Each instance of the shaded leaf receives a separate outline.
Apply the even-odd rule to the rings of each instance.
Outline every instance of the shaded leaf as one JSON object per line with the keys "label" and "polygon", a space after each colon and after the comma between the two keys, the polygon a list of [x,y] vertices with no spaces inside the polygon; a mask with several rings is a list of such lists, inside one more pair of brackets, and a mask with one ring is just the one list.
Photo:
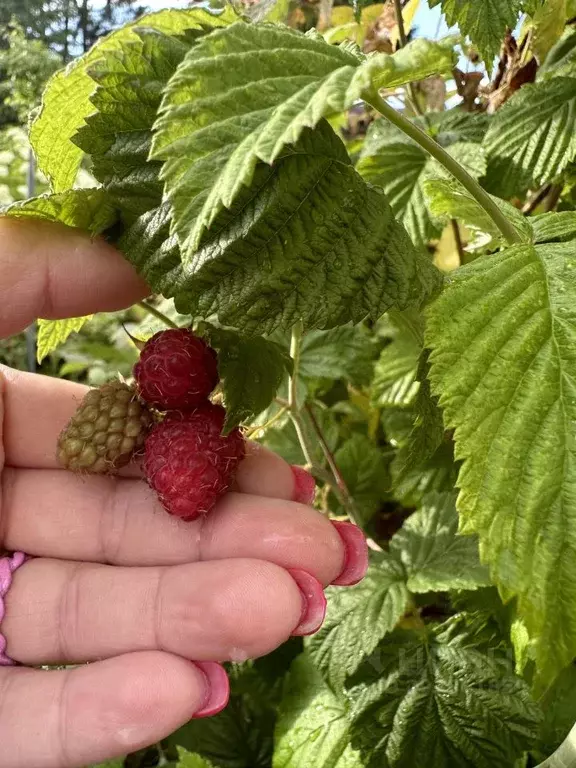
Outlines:
{"label": "shaded leaf", "polygon": [[275,736],[275,749],[272,764],[273,768],[301,768],[308,765],[317,768],[364,768],[359,756],[350,746],[348,732],[347,703],[328,687],[307,654],[302,654],[292,665],[281,704]]}
{"label": "shaded leaf", "polygon": [[455,505],[456,493],[432,494],[425,497],[422,507],[408,518],[400,531],[395,534],[390,543],[390,549],[403,563],[408,576],[407,584],[409,591],[416,592],[446,591],[452,589],[473,589],[490,584],[488,569],[480,564],[477,537],[458,535],[458,516]]}
{"label": "shaded leaf", "polygon": [[514,676],[505,660],[484,653],[474,646],[474,640],[467,635],[461,638],[442,625],[434,632],[411,633],[397,631],[381,645],[368,683],[360,683],[349,692],[352,703],[352,743],[361,750],[367,768],[463,768],[507,768],[533,743],[541,715],[523,680]]}
{"label": "shaded leaf", "polygon": [[[424,150],[393,125],[384,120],[377,120],[371,126],[356,169],[366,180],[383,188],[389,198],[393,211],[403,222],[414,243],[421,246],[440,234],[439,224],[430,213],[424,193],[426,180],[432,178],[447,178],[447,172]],[[473,126],[461,125],[451,116],[447,121],[445,132],[441,122],[435,127],[436,137],[473,176],[478,177],[484,174],[486,167],[483,151],[480,145],[460,138],[467,135],[467,131],[478,131],[474,120]]]}
{"label": "shaded leaf", "polygon": [[373,336],[364,325],[343,325],[326,331],[311,331],[304,336],[301,349],[299,370],[301,375],[308,378],[345,378],[354,383],[363,383],[370,377],[374,363],[375,347]]}
{"label": "shaded leaf", "polygon": [[337,587],[327,588],[328,606],[327,616],[321,629],[307,640],[307,648],[317,667],[325,676],[335,691],[340,690],[346,679],[356,671],[367,656],[371,654],[385,636],[393,630],[402,616],[408,609],[410,599],[406,584],[406,574],[400,562],[387,555],[374,556],[365,579],[355,586],[343,590]]}
{"label": "shaded leaf", "polygon": [[419,356],[421,349],[411,336],[405,333],[400,335],[384,348],[376,364],[374,371],[374,376],[371,386],[371,395],[373,403],[378,407],[406,407],[411,405],[418,391],[419,384],[416,380]]}
{"label": "shaded leaf", "polygon": [[[387,463],[380,447],[366,436],[358,433],[346,440],[335,454],[334,458],[360,513],[363,521],[367,522],[378,509],[388,490],[390,481]],[[333,503],[330,509],[335,512]]]}
{"label": "shaded leaf", "polygon": [[227,414],[224,429],[225,433],[262,412],[274,399],[286,373],[292,370],[292,362],[290,356],[280,345],[260,337],[246,337],[233,331],[209,326],[204,330],[209,342],[218,354],[218,367]]}

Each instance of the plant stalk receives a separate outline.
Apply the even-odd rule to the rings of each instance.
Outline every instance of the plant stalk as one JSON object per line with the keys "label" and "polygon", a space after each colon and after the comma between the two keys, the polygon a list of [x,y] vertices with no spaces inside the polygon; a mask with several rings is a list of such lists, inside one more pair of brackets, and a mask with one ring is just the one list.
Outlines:
{"label": "plant stalk", "polygon": [[360,515],[355,502],[339,469],[319,424],[309,404],[306,404],[305,408],[313,428],[335,481],[337,487],[339,491],[339,497],[351,521],[362,528]]}
{"label": "plant stalk", "polygon": [[513,245],[521,242],[520,235],[512,224],[503,214],[496,203],[467,171],[446,151],[437,142],[391,106],[376,92],[364,93],[364,100],[369,103],[382,115],[413,140],[433,157],[463,186],[492,219],[509,244]]}
{"label": "plant stalk", "polygon": [[[395,16],[398,29],[398,34],[400,43],[400,47],[404,47],[407,43],[407,37],[405,32],[401,0],[394,0]],[[425,116],[418,102],[416,91],[412,82],[407,83],[407,91],[411,105],[415,113],[421,117]]]}
{"label": "plant stalk", "polygon": [[136,304],[148,313],[165,323],[169,327],[174,329],[178,329],[178,326],[158,309],[144,301],[141,301]]}
{"label": "plant stalk", "polygon": [[[342,486],[347,489],[343,480],[341,486],[338,480],[341,476],[330,453],[325,439],[318,424],[314,418],[311,419],[320,444],[332,471],[328,472],[315,461],[313,451],[302,414],[298,406],[297,397],[297,386],[303,330],[303,325],[300,320],[293,326],[290,350],[290,355],[293,361],[293,370],[289,380],[289,389],[288,404],[289,414],[295,428],[302,451],[313,475],[331,488],[348,514],[349,518],[358,524],[359,516],[350,493],[346,496],[342,490]],[[326,451],[330,454],[331,459],[329,462]]]}

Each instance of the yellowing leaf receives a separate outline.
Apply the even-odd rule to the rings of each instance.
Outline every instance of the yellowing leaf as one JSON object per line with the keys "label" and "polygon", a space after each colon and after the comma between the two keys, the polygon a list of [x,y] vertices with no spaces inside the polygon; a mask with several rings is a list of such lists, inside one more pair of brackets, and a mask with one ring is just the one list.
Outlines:
{"label": "yellowing leaf", "polygon": [[77,332],[83,327],[85,323],[91,319],[92,315],[80,317],[58,320],[51,320],[39,319],[38,323],[37,346],[37,357],[39,364],[48,355],[52,352],[70,336],[73,332]]}
{"label": "yellowing leaf", "polygon": [[532,19],[531,25],[533,29],[532,48],[541,64],[552,47],[563,34],[567,13],[566,0],[547,0],[544,4],[538,8]]}

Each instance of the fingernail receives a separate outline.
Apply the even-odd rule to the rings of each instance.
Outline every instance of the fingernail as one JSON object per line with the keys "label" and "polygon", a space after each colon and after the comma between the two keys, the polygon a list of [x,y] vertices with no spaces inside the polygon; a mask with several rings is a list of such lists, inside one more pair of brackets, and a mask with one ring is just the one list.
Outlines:
{"label": "fingernail", "polygon": [[368,549],[365,536],[362,530],[357,526],[349,522],[339,521],[331,521],[340,536],[343,543],[345,552],[343,569],[339,575],[332,583],[332,585],[345,586],[349,586],[359,583],[364,577],[368,568]]}
{"label": "fingernail", "polygon": [[300,620],[297,626],[292,632],[292,636],[303,636],[312,634],[320,628],[324,620],[326,611],[326,599],[322,585],[318,580],[305,571],[300,569],[288,569],[288,571],[298,586],[302,595],[303,601],[303,605]]}
{"label": "fingernail", "polygon": [[314,479],[311,474],[299,466],[291,465],[291,469],[294,477],[294,482],[293,501],[299,502],[307,505],[311,505],[315,499],[316,484]]}
{"label": "fingernail", "polygon": [[214,662],[204,662],[194,661],[195,666],[203,673],[206,683],[206,697],[201,709],[194,713],[192,719],[202,718],[212,716],[218,713],[224,709],[228,703],[230,694],[230,690],[229,681],[225,670],[221,664]]}

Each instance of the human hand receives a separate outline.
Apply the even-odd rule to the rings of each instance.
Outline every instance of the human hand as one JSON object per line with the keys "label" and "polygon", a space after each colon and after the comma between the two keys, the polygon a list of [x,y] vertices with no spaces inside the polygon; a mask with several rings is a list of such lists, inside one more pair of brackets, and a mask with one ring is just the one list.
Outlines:
{"label": "human hand", "polygon": [[[310,501],[311,480],[262,447],[252,445],[239,470],[236,491],[226,495],[208,517],[188,524],[166,515],[140,477],[78,477],[55,466],[55,440],[86,391],[82,385],[1,368],[0,383],[2,494],[0,512],[0,546],[9,551],[21,550],[35,557],[17,569],[5,600],[6,613],[1,627],[10,657],[24,666],[0,668],[0,768],[62,768],[85,765],[126,753],[160,740],[192,717],[213,714],[224,707],[229,690],[225,672],[217,662],[255,657],[268,653],[292,635],[311,633],[321,625],[325,604],[322,587],[330,583],[351,584],[361,579],[368,563],[363,535],[350,524],[332,524],[304,502]],[[120,309],[146,296],[147,287],[113,248],[76,231],[53,225],[5,220],[0,220],[0,338],[20,331],[37,317],[59,318]],[[56,672],[26,668],[46,664],[75,664],[94,663]]]}

